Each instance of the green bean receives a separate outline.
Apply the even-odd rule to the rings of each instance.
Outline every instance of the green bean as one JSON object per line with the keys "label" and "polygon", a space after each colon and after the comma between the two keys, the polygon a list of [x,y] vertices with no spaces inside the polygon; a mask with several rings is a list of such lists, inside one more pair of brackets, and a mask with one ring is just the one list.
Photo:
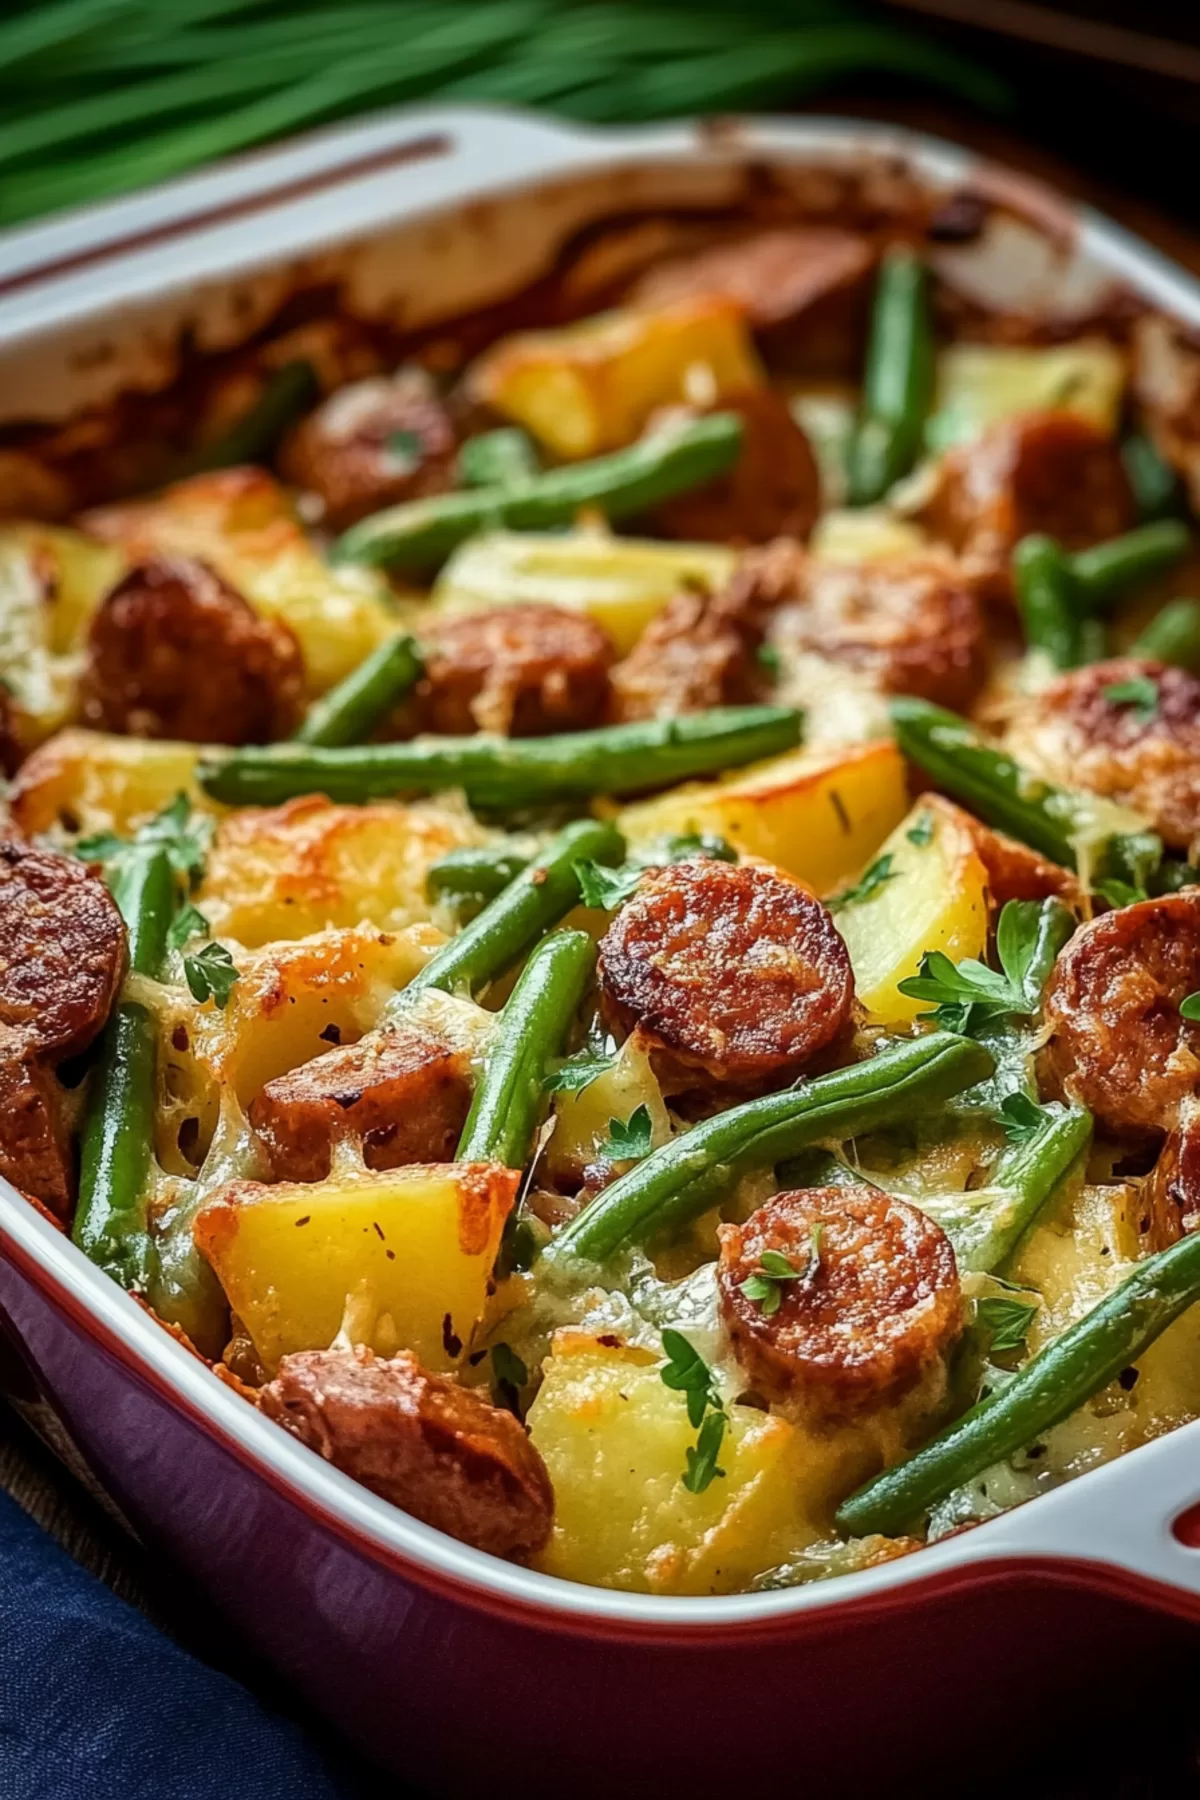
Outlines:
{"label": "green bean", "polygon": [[1143,1261],[1091,1311],[1038,1352],[1015,1376],[984,1398],[908,1460],[883,1473],[842,1503],[836,1524],[846,1535],[897,1534],[913,1526],[937,1503],[984,1470],[1021,1450],[1068,1416],[1140,1357],[1168,1326],[1200,1296],[1200,1234],[1191,1234]]}
{"label": "green bean", "polygon": [[1179,512],[1181,504],[1181,485],[1177,473],[1162,457],[1151,439],[1143,433],[1135,433],[1126,438],[1121,449],[1122,460],[1134,495],[1140,517],[1148,522]]}
{"label": "green bean", "polygon": [[977,1042],[949,1033],[937,1032],[891,1045],[867,1061],[813,1079],[785,1092],[743,1103],[698,1124],[654,1152],[593,1199],[550,1243],[543,1255],[557,1262],[571,1256],[602,1264],[624,1245],[679,1227],[720,1201],[748,1170],[772,1166],[816,1142],[852,1136],[914,1117],[917,1112],[987,1077],[993,1059]]}
{"label": "green bean", "polygon": [[426,877],[426,892],[430,899],[483,904],[493,898],[528,866],[531,857],[506,845],[477,847],[468,846],[452,851],[429,868]]}
{"label": "green bean", "polygon": [[[1092,795],[1034,779],[1011,757],[991,744],[963,718],[922,700],[904,696],[892,701],[890,710],[898,742],[905,755],[948,792],[989,823],[1005,831],[1062,866],[1073,869],[1078,866],[1076,841],[1092,830],[1096,804]],[[1153,833],[1115,834],[1096,847],[1096,877],[1118,872],[1117,864],[1141,885],[1161,858],[1162,844]]]}
{"label": "green bean", "polygon": [[[90,1259],[128,1288],[144,1289],[151,1278],[156,1255],[147,1226],[146,1209],[154,1137],[156,1042],[153,1020],[141,1004],[119,999],[105,1030],[100,1065],[89,1101],[82,1134],[79,1200],[73,1228],[74,1241]],[[175,909],[175,878],[165,850],[125,857],[114,884],[114,896],[127,928],[130,969],[145,976],[158,976],[166,950],[168,929]]]}
{"label": "green bean", "polygon": [[282,365],[270,373],[259,399],[222,436],[196,451],[187,461],[187,473],[198,473],[241,464],[262,462],[269,457],[286,429],[316,403],[320,390],[315,370],[308,360],[295,360]]}
{"label": "green bean", "polygon": [[1132,585],[1149,579],[1175,564],[1186,554],[1190,543],[1188,527],[1178,519],[1164,519],[1137,528],[1123,535],[1074,554],[1069,560],[1082,606],[1089,611],[1105,605]]}
{"label": "green bean", "polygon": [[1012,568],[1017,599],[1029,648],[1043,651],[1057,670],[1074,668],[1083,660],[1080,613],[1069,559],[1053,539],[1043,534],[1031,534],[1020,540],[1013,551]]}
{"label": "green bean", "polygon": [[411,636],[399,634],[379,646],[340,683],[313,704],[299,729],[293,735],[292,742],[321,747],[340,747],[362,743],[420,677],[423,668],[417,644]]}
{"label": "green bean", "polygon": [[985,1188],[963,1197],[961,1202],[934,1206],[929,1209],[952,1241],[960,1272],[987,1273],[1000,1271],[1064,1177],[1086,1152],[1092,1136],[1092,1115],[1079,1108],[1054,1110],[1029,1141],[1013,1146],[1001,1156]]}
{"label": "green bean", "polygon": [[476,488],[503,487],[535,477],[541,470],[533,441],[526,432],[518,428],[500,428],[467,439],[460,449],[457,462],[458,477],[462,486]]}
{"label": "green bean", "polygon": [[396,998],[401,1006],[413,995],[430,988],[451,992],[474,993],[511,967],[536,939],[580,901],[576,862],[594,860],[609,864],[621,861],[625,841],[613,826],[593,819],[571,823],[461,931],[448,941]]}
{"label": "green bean", "polygon": [[1180,597],[1168,602],[1145,627],[1131,647],[1130,654],[1148,660],[1181,667],[1195,673],[1200,672],[1200,603],[1193,599]]}
{"label": "green bean", "polygon": [[571,525],[580,509],[599,508],[611,521],[636,514],[727,471],[737,461],[742,441],[742,424],[736,413],[715,413],[651,435],[616,453],[552,470],[526,479],[409,502],[378,512],[350,528],[332,547],[335,560],[385,565],[412,572],[432,571],[461,543],[482,529],[550,530]]}
{"label": "green bean", "polygon": [[920,449],[933,386],[933,337],[929,314],[927,270],[913,251],[897,247],[886,254],[880,269],[875,297],[861,411],[849,453],[849,496],[852,505],[867,505],[879,500],[895,481],[910,470]]}
{"label": "green bean", "polygon": [[457,1152],[457,1160],[467,1162],[493,1161],[515,1170],[526,1167],[544,1102],[544,1079],[551,1059],[559,1055],[596,961],[596,946],[586,932],[557,930],[535,947],[504,1009],[497,1038],[477,1087]]}
{"label": "green bean", "polygon": [[790,708],[750,706],[723,708],[672,719],[642,721],[566,735],[514,740],[482,734],[465,738],[429,737],[407,742],[329,749],[284,743],[209,754],[198,767],[198,781],[209,795],[230,805],[274,805],[299,794],[322,793],[336,801],[359,803],[404,793],[462,789],[473,806],[513,809],[566,799],[633,793],[738,766],[797,746],[801,737],[802,715]]}

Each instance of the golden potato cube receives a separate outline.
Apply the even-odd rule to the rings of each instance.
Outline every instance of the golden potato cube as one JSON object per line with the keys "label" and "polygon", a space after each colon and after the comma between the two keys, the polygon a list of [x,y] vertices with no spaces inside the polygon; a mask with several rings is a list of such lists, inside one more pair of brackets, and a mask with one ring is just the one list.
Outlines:
{"label": "golden potato cube", "polygon": [[75,713],[81,648],[86,625],[99,598],[115,579],[121,564],[120,553],[77,532],[61,527],[14,523],[0,527],[0,669],[11,699],[16,735],[25,750],[39,743],[68,722]]}
{"label": "golden potato cube", "polygon": [[727,581],[735,565],[735,554],[722,546],[700,544],[672,544],[610,536],[602,532],[579,531],[559,534],[495,532],[476,536],[454,553],[434,587],[433,605],[451,614],[522,604],[550,604],[585,613],[608,633],[619,655],[628,654],[650,622],[680,588],[699,585],[714,592]]}
{"label": "golden potato cube", "polygon": [[707,832],[723,836],[741,853],[762,857],[824,894],[842,883],[870,857],[907,809],[904,763],[893,741],[882,740],[837,748],[801,749],[756,764],[715,782],[687,784],[621,810],[617,823],[630,841],[637,844],[660,835]]}
{"label": "golden potato cube", "polygon": [[297,1351],[327,1348],[345,1324],[350,1338],[386,1355],[408,1348],[431,1371],[452,1371],[460,1365],[481,1316],[504,1222],[516,1199],[521,1173],[488,1163],[411,1165],[391,1171],[335,1176],[321,1183],[231,1183],[203,1206],[192,1228],[195,1242],[216,1273],[232,1309],[245,1326],[265,1367],[274,1370],[283,1356]]}
{"label": "golden potato cube", "polygon": [[930,541],[925,531],[915,524],[894,514],[883,507],[826,511],[815,527],[809,545],[810,552],[818,561],[852,564],[903,559],[929,553]]}
{"label": "golden potato cube", "polygon": [[899,993],[899,982],[916,974],[923,952],[941,950],[953,960],[984,954],[988,930],[987,876],[968,829],[952,812],[925,796],[879,849],[880,857],[890,857],[887,876],[865,898],[848,902],[837,912],[836,922],[850,952],[858,996],[872,1023],[903,1025],[929,1006],[925,1003]]}
{"label": "golden potato cube", "polygon": [[195,767],[201,752],[197,745],[97,733],[81,729],[66,729],[47,741],[23,763],[9,791],[13,820],[24,833],[112,831],[125,836],[163,809],[182,791],[197,810],[211,813],[223,810],[207,799],[195,784]]}
{"label": "golden potato cube", "polygon": [[651,1119],[653,1148],[669,1141],[671,1126],[663,1095],[647,1054],[634,1033],[623,1044],[611,1065],[582,1091],[555,1093],[553,1101],[554,1130],[545,1149],[545,1167],[550,1177],[580,1184],[585,1168],[597,1160],[601,1144],[609,1138],[611,1119],[628,1120],[639,1106],[645,1105]]}
{"label": "golden potato cube", "polygon": [[526,333],[507,338],[481,360],[476,373],[477,392],[484,401],[523,426],[558,458],[588,458],[633,442],[655,409],[681,403],[705,405],[762,383],[763,377],[740,307],[724,297],[698,296],[656,310],[616,310],[558,330]]}
{"label": "golden potato cube", "polygon": [[1084,338],[1068,344],[1038,347],[954,343],[941,351],[937,359],[934,409],[928,427],[929,442],[936,451],[977,437],[994,422],[1023,413],[1047,409],[1070,411],[1109,434],[1116,431],[1128,369],[1127,358],[1119,348],[1100,338]]}
{"label": "golden potato cube", "polygon": [[828,1534],[829,1497],[843,1475],[844,1444],[834,1438],[825,1449],[785,1420],[755,1408],[733,1404],[718,1463],[725,1473],[697,1495],[683,1486],[687,1449],[697,1441],[683,1395],[662,1384],[662,1362],[649,1352],[573,1332],[559,1332],[528,1419],[531,1439],[544,1458],[555,1490],[554,1534],[535,1565],[553,1575],[591,1585],[669,1594],[738,1592],[754,1578]]}
{"label": "golden potato cube", "polygon": [[381,803],[363,806],[335,805],[319,796],[306,796],[272,809],[243,808],[225,817],[216,834],[196,901],[215,936],[229,936],[248,946],[301,938],[329,928],[356,926],[366,920],[387,932],[429,917],[424,878],[430,866],[453,849],[476,840],[480,834],[465,812],[446,806]]}

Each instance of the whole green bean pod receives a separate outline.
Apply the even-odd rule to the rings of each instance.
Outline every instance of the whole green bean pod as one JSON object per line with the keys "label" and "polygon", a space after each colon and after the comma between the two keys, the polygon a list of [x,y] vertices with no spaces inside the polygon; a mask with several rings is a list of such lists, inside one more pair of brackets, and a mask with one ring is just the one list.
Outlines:
{"label": "whole green bean pod", "polygon": [[[146,1224],[147,1191],[154,1135],[156,1039],[152,1020],[142,1005],[120,999],[105,1029],[100,1060],[83,1127],[79,1197],[72,1238],[85,1254],[127,1288],[145,1289],[151,1278],[156,1254]],[[166,852],[158,850],[125,858],[114,884],[114,897],[127,927],[130,970],[151,977],[158,976],[166,951],[168,931],[175,908],[175,879]]]}
{"label": "whole green bean pod", "polygon": [[420,678],[423,666],[416,641],[409,635],[398,635],[384,642],[361,663],[347,677],[312,705],[292,742],[319,747],[339,747],[363,743],[379,723]]}
{"label": "whole green bean pod", "polygon": [[393,1005],[402,1007],[409,997],[430,988],[451,992],[473,993],[510,968],[538,937],[580,901],[576,863],[587,859],[609,864],[619,862],[624,855],[625,841],[614,826],[594,819],[571,823],[468,924],[437,951],[419,974],[401,991]]}
{"label": "whole green bean pod", "polygon": [[426,892],[430,899],[483,904],[492,899],[528,866],[531,857],[504,845],[490,846],[466,846],[450,852],[429,868],[426,875]]}
{"label": "whole green bean pod", "polygon": [[849,451],[849,497],[852,505],[868,505],[878,500],[913,464],[920,450],[933,386],[934,352],[928,298],[928,274],[921,260],[908,248],[893,248],[882,261],[876,289],[861,412]]}
{"label": "whole green bean pod", "polygon": [[1182,520],[1164,519],[1137,528],[1123,535],[1076,553],[1070,559],[1070,566],[1082,604],[1088,611],[1103,606],[1135,583],[1149,579],[1175,564],[1187,553],[1191,535]]}
{"label": "whole green bean pod", "polygon": [[1134,433],[1125,439],[1121,448],[1121,456],[1135,499],[1140,517],[1147,522],[1168,516],[1180,510],[1182,494],[1178,475],[1160,454],[1150,437],[1143,433]]}
{"label": "whole green bean pod", "polygon": [[312,363],[299,358],[282,365],[268,376],[260,397],[225,433],[190,457],[183,473],[197,473],[248,463],[262,462],[271,454],[286,429],[315,404],[320,392],[320,385]]}
{"label": "whole green bean pod", "polygon": [[459,544],[483,529],[550,530],[571,525],[580,509],[595,508],[613,520],[637,514],[726,472],[739,458],[743,425],[736,413],[714,413],[639,439],[626,449],[584,462],[563,466],[527,478],[409,502],[379,512],[351,527],[333,545],[334,560],[383,565],[415,573],[436,569]]}
{"label": "whole green bean pod", "polygon": [[1132,656],[1185,668],[1193,673],[1200,672],[1200,602],[1190,598],[1180,597],[1167,602],[1147,624],[1129,650]]}
{"label": "whole green bean pod", "polygon": [[[1066,868],[1077,868],[1076,841],[1094,827],[1095,797],[1035,779],[1004,751],[992,745],[964,718],[922,700],[904,696],[892,700],[890,710],[898,742],[905,755],[947,791],[983,818]],[[1096,851],[1097,873],[1104,870],[1105,858],[1128,865],[1131,853],[1139,864],[1140,878],[1161,858],[1162,844],[1152,833],[1117,833]]]}
{"label": "whole green bean pod", "polygon": [[1075,667],[1083,660],[1080,611],[1069,560],[1056,541],[1044,534],[1030,534],[1017,542],[1012,559],[1014,585],[1028,646],[1046,653],[1055,668],[1064,670]]}
{"label": "whole green bean pod", "polygon": [[465,487],[496,487],[530,479],[540,473],[540,464],[533,441],[524,430],[514,427],[497,429],[468,438],[461,447],[457,461],[458,481]]}
{"label": "whole green bean pod", "polygon": [[985,1397],[909,1459],[880,1475],[846,1500],[835,1517],[839,1528],[848,1535],[903,1533],[956,1488],[1001,1460],[1011,1456],[1067,1417],[1140,1357],[1167,1327],[1200,1296],[1200,1234],[1191,1234],[1143,1261],[1091,1311],[1038,1352],[1014,1377]]}
{"label": "whole green bean pod", "polygon": [[558,1056],[596,962],[596,945],[585,932],[556,930],[536,945],[503,1011],[497,1037],[476,1090],[457,1151],[457,1160],[467,1162],[495,1161],[509,1168],[525,1168],[544,1102],[544,1079],[551,1059]]}
{"label": "whole green bean pod", "polygon": [[992,1273],[1000,1271],[1064,1177],[1087,1151],[1092,1135],[1092,1116],[1081,1108],[1048,1110],[1046,1121],[1030,1139],[1009,1149],[1000,1158],[985,1187],[964,1197],[963,1203],[931,1206],[930,1211],[952,1242],[960,1273]]}
{"label": "whole green bean pod", "polygon": [[649,720],[556,736],[512,739],[482,734],[464,738],[440,737],[332,749],[285,743],[209,754],[198,767],[198,782],[211,797],[232,805],[275,805],[298,795],[321,793],[336,801],[359,803],[404,793],[462,789],[473,806],[515,808],[568,799],[633,793],[738,766],[797,746],[801,739],[802,715],[790,708],[748,706],[722,708],[672,719]]}
{"label": "whole green bean pod", "polygon": [[600,1193],[551,1241],[543,1255],[557,1262],[572,1257],[602,1264],[623,1246],[675,1228],[698,1216],[728,1194],[747,1170],[775,1165],[817,1141],[849,1137],[913,1117],[918,1111],[987,1077],[993,1060],[979,1043],[950,1033],[936,1032],[888,1046],[870,1060],[815,1078],[785,1092],[745,1102],[696,1125],[657,1150]]}

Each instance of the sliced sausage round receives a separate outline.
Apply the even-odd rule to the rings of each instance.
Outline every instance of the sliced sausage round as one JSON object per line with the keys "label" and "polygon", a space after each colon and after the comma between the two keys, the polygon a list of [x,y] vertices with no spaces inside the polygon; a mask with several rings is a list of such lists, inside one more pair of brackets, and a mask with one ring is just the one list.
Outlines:
{"label": "sliced sausage round", "polygon": [[375,376],[341,388],[289,433],[280,450],[279,465],[284,478],[320,499],[323,523],[338,531],[372,512],[399,503],[448,491],[454,484],[458,437],[426,371],[410,366],[389,377]]}
{"label": "sliced sausage round", "polygon": [[90,626],[81,698],[84,721],[97,729],[139,736],[218,744],[264,743],[289,735],[301,716],[304,697],[304,662],[294,633],[280,621],[263,618],[206,564],[186,557],[152,557],[136,565],[104,598]]}
{"label": "sliced sausage round", "polygon": [[276,1378],[260,1392],[261,1409],[329,1462],[414,1517],[472,1546],[503,1558],[529,1554],[546,1544],[553,1521],[553,1490],[542,1458],[515,1417],[450,1379],[426,1372],[410,1352],[382,1360],[366,1349],[300,1352],[283,1358]]}
{"label": "sliced sausage round", "polygon": [[755,654],[761,634],[722,605],[720,598],[695,589],[678,592],[649,624],[631,653],[611,670],[612,715],[619,720],[673,717],[714,707],[751,701],[757,698],[762,681]]}
{"label": "sliced sausage round", "polygon": [[651,870],[612,922],[600,946],[600,984],[605,1015],[621,1029],[640,1029],[660,1073],[675,1084],[702,1081],[751,1089],[783,1083],[841,1039],[853,1022],[854,986],[848,951],[827,910],[803,887],[768,868],[707,859]]}
{"label": "sliced sausage round", "polygon": [[1193,890],[1133,904],[1094,919],[1079,930],[1058,957],[1044,1000],[1044,1019],[1051,1032],[1041,1056],[1041,1073],[1048,1087],[1086,1106],[1104,1128],[1115,1134],[1145,1139],[1170,1130],[1177,1123],[1181,1106],[1200,1086],[1200,1026],[1181,1017],[1180,1002],[1200,989],[1200,891]]}
{"label": "sliced sausage round", "polygon": [[654,513],[655,530],[675,539],[756,545],[781,534],[803,540],[810,534],[821,509],[820,473],[806,435],[791,414],[783,394],[766,386],[724,400],[714,410],[737,412],[742,421],[743,439],[738,460],[729,472],[662,504]]}
{"label": "sliced sausage round", "polygon": [[[816,1424],[833,1424],[894,1405],[917,1391],[932,1405],[944,1386],[946,1358],[963,1325],[963,1304],[953,1249],[941,1228],[916,1207],[866,1186],[784,1192],[758,1208],[744,1225],[721,1226],[718,1286],[721,1314],[739,1362],[756,1394],[791,1408]],[[767,1267],[780,1271],[780,1256],[797,1272],[762,1293],[763,1255],[771,1251]]]}
{"label": "sliced sausage round", "polygon": [[1006,729],[1006,747],[1021,764],[1048,780],[1087,789],[1137,809],[1172,848],[1187,849],[1200,837],[1200,680],[1187,670],[1121,657],[1068,672],[1018,705]]}
{"label": "sliced sausage round", "polygon": [[0,841],[0,1022],[7,1035],[15,1035],[26,1051],[58,1062],[85,1049],[104,1024],[121,985],[126,965],[126,935],[121,916],[105,885],[79,861],[16,840]]}
{"label": "sliced sausage round", "polygon": [[66,1118],[66,1095],[50,1069],[42,1065],[34,1055],[17,1053],[6,1033],[0,1033],[0,1174],[26,1195],[33,1196],[61,1217],[69,1213],[75,1188],[75,1161]]}
{"label": "sliced sausage round", "polygon": [[607,709],[612,644],[604,630],[586,615],[555,606],[528,604],[457,616],[431,625],[424,637],[425,673],[414,695],[419,729],[456,736],[482,730],[515,737],[584,729],[601,722]]}

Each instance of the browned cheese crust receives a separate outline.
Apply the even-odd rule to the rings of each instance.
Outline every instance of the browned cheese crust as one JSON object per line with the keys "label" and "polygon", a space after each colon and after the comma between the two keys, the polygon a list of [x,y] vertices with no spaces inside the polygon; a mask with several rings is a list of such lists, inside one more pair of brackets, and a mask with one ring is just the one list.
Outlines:
{"label": "browned cheese crust", "polygon": [[739,458],[729,473],[684,493],[658,507],[653,518],[654,529],[665,536],[690,541],[713,541],[739,545],[761,543],[780,534],[805,540],[819,516],[821,501],[819,468],[806,435],[793,418],[783,394],[766,386],[722,400],[714,410],[739,414],[744,432]]}
{"label": "browned cheese crust", "polygon": [[853,1022],[854,988],[848,951],[827,910],[803,887],[770,869],[712,859],[652,870],[613,920],[599,948],[603,1012],[618,1029],[640,1029],[665,1080],[756,1088],[782,1084],[841,1039]]}
{"label": "browned cheese crust", "polygon": [[459,1540],[497,1556],[510,1557],[530,1554],[545,1545],[553,1522],[553,1492],[543,1460],[515,1417],[450,1379],[426,1372],[409,1352],[382,1360],[366,1349],[301,1352],[283,1358],[277,1377],[260,1393],[262,1410],[322,1457],[394,1505]]}
{"label": "browned cheese crust", "polygon": [[265,743],[289,735],[302,715],[305,667],[297,640],[285,623],[260,617],[242,597],[205,564],[190,558],[155,556],[136,565],[104,598],[90,626],[80,700],[85,722],[96,729],[139,736],[219,744]]}
{"label": "browned cheese crust", "polygon": [[[835,1425],[894,1405],[939,1374],[963,1324],[963,1305],[953,1250],[941,1228],[916,1207],[865,1186],[793,1191],[776,1195],[741,1225],[721,1226],[718,1285],[721,1313],[740,1365],[757,1396],[792,1408],[816,1425]],[[768,1250],[784,1255],[801,1276],[781,1283],[780,1307],[771,1314],[741,1290]]]}
{"label": "browned cheese crust", "polygon": [[718,706],[754,701],[762,685],[755,654],[762,635],[751,620],[731,610],[720,596],[687,589],[674,596],[646,628],[633,651],[613,668],[611,679],[613,717],[621,721],[677,716]]}
{"label": "browned cheese crust", "polygon": [[399,503],[448,491],[454,484],[458,438],[425,370],[410,366],[391,376],[375,376],[340,389],[291,431],[280,450],[279,466],[284,478],[321,499],[323,523],[338,531],[375,511]]}
{"label": "browned cheese crust", "polygon": [[[1171,848],[1188,849],[1200,836],[1200,679],[1185,670],[1121,657],[1062,674],[1049,687],[1019,703],[1009,720],[1005,747],[1025,766],[1046,779],[1088,789],[1138,810]],[[1110,690],[1133,680],[1152,682],[1158,696],[1153,712],[1111,695]]]}
{"label": "browned cheese crust", "polygon": [[783,539],[745,557],[730,585],[726,603],[760,617],[774,616],[769,635],[782,651],[815,653],[866,674],[885,691],[910,694],[959,710],[970,704],[986,675],[983,619],[975,596],[948,561],[915,557],[899,562],[855,564],[823,563],[809,557],[799,545]]}
{"label": "browned cheese crust", "polygon": [[1043,1013],[1052,1033],[1042,1053],[1040,1072],[1049,1091],[1078,1100],[1112,1134],[1144,1139],[1171,1130],[1200,1080],[1200,1027],[1181,1018],[1180,1002],[1200,988],[1200,890],[1140,902],[1108,913],[1083,926],[1060,954],[1047,990]]}
{"label": "browned cheese crust", "polygon": [[612,645],[605,631],[585,615],[554,606],[527,604],[468,614],[432,623],[424,636],[425,673],[416,690],[413,708],[419,730],[459,736],[481,730],[517,737],[585,729],[601,722],[606,712]]}
{"label": "browned cheese crust", "polygon": [[126,935],[120,915],[104,884],[77,861],[12,840],[0,842],[0,1174],[61,1213],[69,1208],[74,1182],[73,1163],[63,1116],[64,1096],[53,1076],[54,1065],[84,1050],[104,1025],[121,986],[126,966]]}
{"label": "browned cheese crust", "polygon": [[367,1167],[383,1170],[414,1163],[451,1160],[470,1106],[471,1086],[465,1057],[437,1040],[405,1027],[375,1030],[355,1044],[335,1048],[269,1082],[249,1106],[250,1121],[266,1150],[274,1180],[309,1182],[325,1180],[330,1172],[333,1146],[340,1138],[359,1140]]}
{"label": "browned cheese crust", "polygon": [[1120,534],[1134,523],[1134,501],[1117,445],[1111,437],[1073,413],[1052,410],[1025,414],[993,424],[978,440],[950,450],[941,461],[936,489],[922,513],[924,525],[958,553],[965,571],[988,596],[1004,599],[1011,595],[1010,559],[1014,545],[1026,534],[1045,531],[1073,551]]}

